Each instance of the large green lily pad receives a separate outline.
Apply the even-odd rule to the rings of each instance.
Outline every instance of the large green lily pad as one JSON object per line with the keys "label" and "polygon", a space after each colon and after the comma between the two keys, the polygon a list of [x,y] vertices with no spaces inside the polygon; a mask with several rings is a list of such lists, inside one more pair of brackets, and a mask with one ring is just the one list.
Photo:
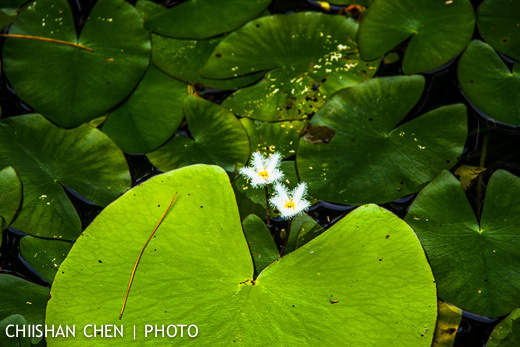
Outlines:
{"label": "large green lily pad", "polygon": [[[0,231],[4,230],[11,222],[14,218],[19,208],[22,198],[22,187],[20,179],[16,171],[13,167],[9,166],[0,170]],[[1,245],[1,238],[0,243]]]}
{"label": "large green lily pad", "polygon": [[123,155],[117,146],[100,131],[86,124],[74,129],[68,130],[57,127],[36,113],[22,116],[7,118],[0,121],[0,167],[11,165],[16,169],[23,185],[23,199],[22,208],[13,222],[12,226],[31,235],[69,240],[76,238],[81,231],[80,220],[65,192],[63,186],[68,187],[98,205],[105,206],[130,187],[130,177],[127,164]]}
{"label": "large green lily pad", "polygon": [[[93,52],[83,49],[53,42],[14,38],[7,39],[3,51],[4,68],[7,77],[20,98],[52,121],[64,127],[74,127],[101,115],[122,101],[134,88],[149,64],[150,46],[149,34],[143,27],[143,20],[133,6],[123,0],[99,0],[94,7],[78,38],[70,8],[67,0],[36,0],[18,18],[11,28],[9,34],[37,36],[79,44],[91,48]],[[52,98],[48,95],[52,90]]]}
{"label": "large green lily pad", "polygon": [[477,12],[477,25],[482,36],[494,49],[516,60],[520,60],[520,2],[512,0],[484,0],[480,5]]}
{"label": "large green lily pad", "polygon": [[178,39],[152,34],[152,62],[163,71],[176,78],[193,84],[200,83],[209,88],[226,90],[235,89],[252,83],[259,80],[263,75],[263,73],[258,73],[227,79],[210,79],[201,76],[201,71],[204,65],[216,46],[223,40],[222,36],[214,38],[194,40],[184,39]]}
{"label": "large green lily pad", "polygon": [[514,63],[514,71],[511,71],[494,50],[487,44],[478,40],[474,40],[470,44],[460,59],[458,69],[458,78],[463,92],[470,102],[478,109],[486,114],[487,116],[500,122],[516,126],[520,126],[520,62]]}
{"label": "large green lily pad", "polygon": [[184,113],[193,139],[182,135],[176,135],[164,145],[157,150],[146,155],[151,162],[162,171],[166,171],[197,163],[214,164],[222,166],[226,171],[233,172],[239,166],[243,166],[249,157],[249,142],[246,131],[235,116],[220,106],[196,96],[187,96],[184,102]]}
{"label": "large green lily pad", "polygon": [[495,317],[504,315],[520,305],[518,294],[520,290],[520,275],[518,271],[520,264],[520,179],[504,170],[495,171],[488,184],[482,215],[479,222],[468,201],[461,185],[453,175],[445,171],[421,191],[411,206],[405,220],[414,228],[427,254],[438,285],[439,295],[442,299],[468,311],[484,316]]}
{"label": "large green lily pad", "polygon": [[267,7],[271,0],[248,0],[247,5],[241,0],[187,0],[169,9],[155,4],[149,1],[139,1],[137,5],[145,17],[145,26],[152,31],[165,36],[180,38],[199,39],[207,38],[231,31],[241,26],[250,20],[260,15]]}
{"label": "large green lily pad", "polygon": [[402,67],[404,73],[411,74],[429,71],[441,67],[462,52],[470,40],[473,34],[475,18],[473,7],[469,0],[444,1],[418,0],[398,0],[394,1],[374,1],[364,14],[360,26],[358,40],[361,57],[366,60],[378,59],[397,45],[411,37],[403,60]]}
{"label": "large green lily pad", "polygon": [[174,79],[163,73],[151,64],[147,72],[132,95],[121,105],[112,112],[103,126],[103,131],[126,153],[140,153],[152,151],[168,140],[173,134],[183,119],[182,103],[187,94],[187,87],[185,83]]}
{"label": "large green lily pad", "polygon": [[[250,345],[258,344],[287,346],[299,344],[342,345],[391,345],[397,343],[408,346],[431,346],[436,316],[436,291],[434,281],[422,248],[412,230],[401,220],[386,210],[374,205],[360,207],[317,238],[266,268],[255,281],[253,263],[242,229],[232,189],[226,171],[214,166],[195,165],[157,176],[134,188],[104,210],[79,238],[61,267],[54,281],[46,314],[46,324],[75,324],[80,331],[86,324],[124,324],[124,337],[105,341],[119,344],[133,341],[132,326],[136,326],[136,343],[160,345],[171,343],[170,338],[144,334],[144,324],[192,324],[198,327],[197,339],[184,338],[176,340],[179,344],[221,345],[241,342]],[[178,195],[173,206],[145,250],[137,269],[122,320],[118,318],[134,263],[151,231],[162,216],[175,191]],[[48,346],[70,345],[71,338],[48,339]],[[92,345],[92,339],[76,335],[74,346]]]}
{"label": "large green lily pad", "polygon": [[437,176],[442,170],[451,168],[457,161],[463,150],[467,134],[467,119],[465,105],[459,104],[441,107],[408,122],[401,124],[406,115],[420,98],[424,87],[424,79],[420,76],[402,76],[373,79],[357,86],[339,92],[311,119],[311,125],[324,126],[336,132],[329,142],[312,144],[301,138],[297,156],[297,167],[300,178],[308,183],[310,195],[322,200],[352,205],[360,205],[368,202],[383,203],[395,200],[409,194],[417,192],[423,185]]}
{"label": "large green lily pad", "polygon": [[299,119],[315,112],[323,105],[325,99],[337,90],[357,84],[371,77],[377,68],[379,61],[368,63],[360,60],[355,39],[358,27],[357,23],[352,19],[341,16],[310,12],[303,12],[294,14],[265,16],[250,22],[243,27],[225,37],[215,49],[203,69],[202,75],[212,78],[229,78],[247,75],[259,71],[269,71],[261,82],[249,87],[241,89],[225,100],[223,106],[242,116],[267,121],[279,119]]}

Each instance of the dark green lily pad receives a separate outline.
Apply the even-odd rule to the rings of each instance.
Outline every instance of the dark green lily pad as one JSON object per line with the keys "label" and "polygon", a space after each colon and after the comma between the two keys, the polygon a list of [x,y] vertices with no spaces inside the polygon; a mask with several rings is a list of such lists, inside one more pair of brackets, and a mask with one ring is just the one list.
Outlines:
{"label": "dark green lily pad", "polygon": [[252,83],[259,80],[263,75],[263,73],[250,74],[246,76],[221,80],[205,78],[201,76],[201,70],[204,65],[216,46],[222,41],[223,37],[196,40],[178,39],[152,34],[152,62],[163,71],[176,78],[194,84],[199,83],[208,88],[226,90],[235,89]]}
{"label": "dark green lily pad", "polygon": [[[2,293],[2,300],[0,304],[0,321],[14,314],[21,314],[29,324],[43,324],[45,309],[49,295],[49,288],[41,286],[12,275],[4,274],[0,274],[0,293]],[[6,331],[4,329],[1,335]]]}
{"label": "dark green lily pad", "polygon": [[24,236],[20,242],[20,250],[23,257],[42,277],[50,283],[52,283],[59,266],[66,257],[72,245],[68,242],[56,240],[49,240],[37,238],[29,236]]}
{"label": "dark green lily pad", "polygon": [[262,122],[246,118],[242,118],[241,121],[249,136],[251,147],[251,153],[259,151],[265,155],[268,155],[277,152],[281,154],[282,158],[288,157],[296,154],[296,150],[298,146],[300,134],[307,123],[302,121],[270,122]]}
{"label": "dark green lily pad", "polygon": [[[4,230],[13,220],[19,208],[22,198],[22,187],[20,179],[16,171],[13,167],[9,166],[0,170],[0,231]],[[1,243],[1,237],[0,239],[0,245]]]}
{"label": "dark green lily pad", "polygon": [[494,49],[518,61],[520,60],[520,2],[511,0],[484,0],[480,5],[477,11],[477,25],[482,36]]}
{"label": "dark green lily pad", "polygon": [[520,345],[520,309],[517,308],[496,326],[489,338],[487,342],[486,347],[516,347]]}
{"label": "dark green lily pad", "polygon": [[267,7],[271,0],[248,0],[247,5],[241,0],[188,0],[168,9],[164,7],[151,4],[146,1],[139,1],[137,5],[141,8],[141,12],[145,15],[145,26],[152,31],[165,36],[180,38],[200,39],[212,37],[224,33],[232,31],[241,26],[262,13]]}
{"label": "dark green lily pad", "polygon": [[[197,325],[199,333],[195,341],[187,338],[175,340],[182,344],[225,345],[240,341],[247,345],[257,344],[290,346],[301,344],[338,346],[347,344],[357,346],[370,345],[387,346],[397,341],[406,346],[431,346],[437,312],[435,283],[423,251],[412,229],[393,214],[375,205],[360,207],[314,240],[264,269],[257,279],[253,279],[254,267],[239,217],[232,189],[226,171],[214,166],[194,165],[154,177],[138,186],[106,208],[82,234],[63,263],[54,281],[46,313],[46,324],[75,324],[80,331],[87,324],[122,324],[126,327],[136,325],[136,343],[162,345],[171,343],[171,338],[144,334],[144,324],[159,325],[174,321]],[[134,263],[143,245],[175,192],[179,193],[173,206],[145,250],[136,272],[122,319],[118,318]],[[74,339],[74,346],[90,346],[93,340],[80,335]],[[55,346],[71,344],[67,339],[57,338],[48,340]],[[118,343],[133,342],[133,333],[117,339]],[[391,231],[392,239],[384,237]]]}
{"label": "dark green lily pad", "polygon": [[245,218],[243,222],[242,221],[245,236],[248,243],[252,258],[254,263],[255,271],[254,276],[257,276],[261,271],[280,257],[279,252],[269,230],[263,221],[258,216],[251,214]]}
{"label": "dark green lily pad", "polygon": [[16,326],[22,327],[28,323],[23,316],[19,314],[13,314],[0,320],[0,331],[2,332],[0,335],[0,345],[4,347],[31,347],[31,337],[25,336],[22,334],[16,334]]}
{"label": "dark green lily pad", "polygon": [[203,75],[210,78],[229,78],[247,75],[256,72],[270,70],[261,82],[238,91],[224,101],[223,106],[242,116],[267,121],[286,119],[301,119],[318,110],[326,98],[337,90],[357,84],[371,77],[377,68],[379,61],[368,63],[360,61],[355,40],[358,26],[354,20],[337,15],[329,15],[312,12],[302,12],[288,15],[273,15],[260,18],[250,22],[243,27],[225,37],[215,49],[202,71]]}
{"label": "dark green lily pad", "polygon": [[67,130],[55,126],[40,115],[32,114],[22,116],[7,118],[0,121],[0,167],[11,165],[16,169],[23,185],[23,201],[22,208],[13,222],[12,226],[31,235],[69,240],[75,239],[81,231],[80,220],[65,192],[63,186],[68,187],[98,205],[105,206],[130,187],[130,177],[127,164],[122,153],[116,145],[100,131],[85,124],[75,129]]}
{"label": "dark green lily pad", "polygon": [[514,63],[514,72],[511,71],[493,49],[487,44],[478,40],[474,40],[470,44],[460,59],[458,69],[458,79],[464,94],[473,105],[489,117],[500,122],[516,126],[520,126],[520,62]]}
{"label": "dark green lily pad", "polygon": [[157,148],[171,137],[183,119],[182,103],[187,94],[187,87],[185,83],[174,79],[163,73],[151,64],[147,72],[132,95],[121,105],[110,114],[102,129],[125,153],[142,153],[149,152]]}
{"label": "dark green lily pad", "polygon": [[411,74],[429,71],[441,67],[461,53],[469,42],[473,34],[475,18],[473,7],[469,0],[442,1],[420,0],[398,0],[394,1],[375,1],[364,14],[360,26],[358,40],[361,58],[367,60],[377,59],[402,42],[411,37],[403,60],[402,67],[404,73]]}
{"label": "dark green lily pad", "polygon": [[232,172],[239,166],[243,166],[249,157],[249,141],[245,130],[238,119],[228,111],[220,106],[196,96],[187,96],[184,101],[184,113],[193,139],[182,135],[176,135],[164,145],[157,150],[146,155],[150,161],[162,171],[166,171],[197,163],[214,164],[221,166],[227,171]]}
{"label": "dark green lily pad", "polygon": [[480,224],[477,219],[459,181],[446,170],[421,191],[411,206],[405,219],[415,230],[427,254],[437,282],[440,298],[466,310],[482,316],[495,317],[504,315],[520,305],[518,294],[520,290],[520,274],[517,270],[520,266],[520,179],[504,170],[497,170],[488,183]]}
{"label": "dark green lily pad", "polygon": [[3,0],[0,6],[0,30],[4,30],[8,26],[14,22],[19,14],[19,13],[23,11],[23,8],[19,8],[28,0]]}
{"label": "dark green lily pad", "polygon": [[[78,39],[69,5],[66,0],[36,0],[18,18],[11,28],[9,34],[29,35],[55,39],[78,44],[91,48],[93,52],[80,48],[52,42],[14,38],[7,39],[3,51],[3,61],[6,75],[19,97],[28,104],[54,122],[65,127],[74,127],[101,115],[122,101],[134,88],[148,66],[150,53],[150,41],[148,32],[143,28],[143,20],[133,6],[123,0],[99,0],[94,7]],[[51,89],[53,97],[48,97]]]}
{"label": "dark green lily pad", "polygon": [[408,122],[400,124],[421,96],[424,86],[424,79],[420,76],[402,76],[373,79],[354,87],[340,91],[312,118],[311,124],[328,127],[336,132],[328,143],[311,144],[301,138],[296,160],[299,178],[308,183],[310,195],[322,200],[352,205],[358,205],[370,202],[381,203],[389,202],[418,191],[426,183],[435,178],[438,173],[455,165],[463,149],[467,134],[467,119],[465,105],[459,104],[441,107]]}

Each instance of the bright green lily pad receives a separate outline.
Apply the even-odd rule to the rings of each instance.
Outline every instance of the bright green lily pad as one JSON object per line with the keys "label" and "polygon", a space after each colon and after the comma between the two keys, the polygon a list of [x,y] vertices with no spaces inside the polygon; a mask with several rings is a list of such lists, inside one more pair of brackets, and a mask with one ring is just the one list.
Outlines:
{"label": "bright green lily pad", "polygon": [[59,266],[66,257],[71,247],[70,243],[63,241],[42,239],[29,236],[24,236],[20,242],[20,251],[22,256],[28,264],[34,268],[42,277],[50,283],[52,283]]}
{"label": "bright green lily pad", "polygon": [[235,116],[220,106],[196,96],[187,96],[184,101],[184,114],[193,139],[182,135],[176,135],[164,145],[157,150],[146,155],[150,161],[162,171],[166,171],[197,163],[214,164],[221,166],[227,171],[232,172],[239,166],[243,166],[249,157],[249,142],[246,131]]}
{"label": "bright green lily pad", "polygon": [[[226,173],[221,168],[197,165],[156,176],[130,191],[105,209],[78,239],[56,276],[46,314],[46,324],[75,324],[78,329],[87,324],[124,324],[125,328],[136,326],[136,343],[162,345],[172,340],[144,334],[144,324],[197,324],[199,333],[195,341],[188,338],[176,340],[181,344],[194,343],[209,345],[231,344],[235,341],[247,344],[284,345],[308,344],[333,345],[391,345],[397,341],[404,346],[431,346],[437,310],[435,284],[423,251],[411,228],[391,213],[374,205],[360,207],[310,243],[269,266],[254,280],[252,259],[242,230],[233,192]],[[178,193],[176,201],[144,252],[136,272],[122,321],[118,317],[135,260],[151,231],[163,213],[174,192]],[[48,339],[49,346],[70,345],[70,338]],[[73,344],[77,346],[90,345],[93,340],[77,335]],[[133,342],[133,334],[125,332],[124,337],[118,337],[118,343]],[[392,232],[392,239],[384,237]]]}
{"label": "bright green lily pad", "polygon": [[329,15],[312,12],[303,12],[293,14],[265,16],[250,22],[243,27],[225,37],[215,49],[203,69],[202,74],[210,78],[229,78],[247,75],[259,71],[269,71],[262,81],[252,86],[241,89],[225,100],[223,105],[236,114],[264,121],[305,118],[319,109],[326,98],[339,89],[357,84],[372,77],[380,61],[368,63],[360,61],[355,40],[358,24],[352,19],[337,15]]}
{"label": "bright green lily pad", "polygon": [[520,62],[514,63],[514,72],[511,71],[493,49],[487,44],[478,40],[474,40],[470,44],[460,59],[458,69],[458,79],[464,94],[473,105],[489,117],[500,122],[516,126],[520,126]]}
{"label": "bright green lily pad", "polygon": [[442,1],[420,0],[398,0],[394,1],[375,1],[364,14],[360,26],[358,40],[361,57],[366,60],[378,59],[397,45],[411,37],[402,64],[403,73],[412,74],[433,70],[442,66],[460,54],[469,42],[473,34],[475,18],[473,7],[469,0]]}
{"label": "bright green lily pad", "polygon": [[[49,295],[49,288],[41,286],[12,275],[4,274],[0,274],[0,293],[2,293],[2,300],[0,304],[0,321],[14,314],[21,314],[29,324],[43,324],[45,309]],[[4,334],[5,330],[3,330],[2,335]]]}
{"label": "bright green lily pad", "polygon": [[307,123],[302,121],[267,122],[258,121],[247,118],[242,118],[241,121],[249,136],[251,148],[251,153],[259,151],[265,155],[268,155],[277,152],[284,158],[295,155],[298,146],[300,135],[304,129]]}
{"label": "bright green lily pad", "polygon": [[[4,230],[11,222],[14,218],[19,208],[22,198],[22,187],[20,179],[16,171],[13,167],[9,166],[0,170],[0,231]],[[0,245],[1,243],[1,237],[0,239]]]}
{"label": "bright green lily pad", "polygon": [[427,254],[437,282],[440,298],[466,310],[482,316],[495,317],[504,315],[520,305],[518,294],[520,290],[520,275],[518,271],[520,264],[520,179],[504,170],[497,170],[488,183],[480,224],[477,219],[459,181],[446,170],[421,191],[411,206],[405,219],[415,230]]}
{"label": "bright green lily pad", "polygon": [[23,199],[22,208],[13,222],[12,226],[31,235],[69,240],[75,239],[81,231],[80,219],[65,192],[63,186],[68,187],[98,205],[105,206],[130,187],[130,175],[124,155],[114,143],[100,131],[85,124],[75,129],[67,130],[57,127],[36,113],[22,116],[6,118],[0,121],[0,167],[11,165],[16,169],[23,185]]}
{"label": "bright green lily pad", "polygon": [[229,90],[238,88],[252,83],[261,79],[264,73],[257,73],[235,78],[225,79],[210,79],[201,76],[201,70],[204,65],[216,46],[222,41],[223,37],[196,40],[178,39],[152,34],[152,62],[163,71],[176,78],[191,83],[201,83],[203,86],[214,89]]}
{"label": "bright green lily pad", "polygon": [[494,49],[516,60],[520,60],[520,2],[511,0],[484,0],[480,5],[477,11],[477,25],[482,36]]}
{"label": "bright green lily pad", "polygon": [[255,271],[254,276],[257,276],[261,271],[280,257],[279,252],[270,232],[263,220],[255,215],[251,214],[245,218],[243,222],[242,221],[245,236],[248,243],[251,254],[254,264]]}
{"label": "bright green lily pad", "polygon": [[137,6],[143,9],[141,11],[145,16],[145,24],[147,28],[156,33],[166,36],[179,38],[200,39],[212,37],[224,33],[232,31],[258,16],[266,9],[271,0],[248,0],[246,5],[242,0],[188,0],[168,9],[164,7],[151,4],[146,1],[139,1]]}
{"label": "bright green lily pad", "polygon": [[145,75],[134,92],[125,102],[112,112],[103,126],[103,132],[109,136],[125,153],[142,153],[149,152],[157,148],[171,137],[183,119],[182,103],[187,94],[187,87],[185,83],[172,78],[150,65]]}
{"label": "bright green lily pad", "polygon": [[486,347],[517,347],[520,343],[520,309],[516,307],[516,309],[497,325],[490,336],[486,345]]}
{"label": "bright green lily pad", "polygon": [[455,165],[463,150],[467,134],[467,119],[465,106],[461,104],[452,105],[438,108],[408,122],[400,124],[421,96],[424,86],[424,79],[420,76],[402,76],[373,79],[357,86],[338,92],[311,120],[312,125],[325,126],[335,131],[334,135],[329,142],[312,144],[301,138],[297,155],[297,164],[298,174],[302,181],[308,182],[309,194],[319,199],[343,204],[358,205],[370,202],[379,203],[389,202],[418,191],[426,183],[435,178],[438,173]]}
{"label": "bright green lily pad", "polygon": [[[10,34],[39,36],[78,44],[91,48],[93,52],[67,45],[44,41],[14,38],[7,39],[3,51],[3,58],[5,73],[17,94],[22,100],[54,122],[65,127],[74,127],[99,116],[119,103],[130,94],[148,66],[150,53],[150,41],[148,32],[143,28],[143,21],[136,9],[124,0],[99,0],[94,7],[78,39],[69,5],[66,0],[37,0],[29,6],[10,28]],[[52,97],[48,96],[52,89]]]}

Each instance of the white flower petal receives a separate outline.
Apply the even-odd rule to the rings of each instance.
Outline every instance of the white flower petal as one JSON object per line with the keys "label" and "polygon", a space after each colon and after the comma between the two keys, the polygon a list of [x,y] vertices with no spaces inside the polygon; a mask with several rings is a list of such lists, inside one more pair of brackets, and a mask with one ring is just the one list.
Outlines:
{"label": "white flower petal", "polygon": [[299,183],[293,192],[293,200],[296,202],[301,201],[304,197],[306,193],[307,187],[306,183],[304,182],[300,182],[302,183]]}
{"label": "white flower petal", "polygon": [[248,167],[244,167],[239,170],[239,173],[251,180],[256,179],[254,178],[258,176],[258,173],[252,168]]}
{"label": "white flower petal", "polygon": [[265,163],[263,156],[260,151],[255,151],[252,156],[253,160],[252,160],[254,168],[255,169],[257,170],[257,174],[258,176],[258,172],[264,171]]}
{"label": "white flower petal", "polygon": [[273,172],[280,166],[281,162],[281,155],[278,153],[273,153],[266,161],[266,166],[267,170],[269,173]]}

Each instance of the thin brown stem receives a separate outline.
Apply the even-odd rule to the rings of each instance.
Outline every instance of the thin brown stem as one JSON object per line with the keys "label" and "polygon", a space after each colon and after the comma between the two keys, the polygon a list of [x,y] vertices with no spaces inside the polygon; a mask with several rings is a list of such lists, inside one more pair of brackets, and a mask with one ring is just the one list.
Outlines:
{"label": "thin brown stem", "polygon": [[27,35],[9,34],[0,34],[0,37],[12,38],[16,38],[29,39],[41,41],[51,42],[60,44],[74,47],[82,49],[90,52],[94,52],[95,51],[91,48],[75,43],[54,39],[44,37]]}
{"label": "thin brown stem", "polygon": [[121,311],[119,316],[119,320],[121,320],[126,304],[129,294],[130,290],[136,270],[142,255],[145,249],[156,231],[160,225],[173,204],[174,201],[177,195],[177,192],[176,192],[170,203],[168,207],[153,230],[148,239],[144,245],[136,261],[132,271],[129,283],[126,294]]}
{"label": "thin brown stem", "polygon": [[266,204],[266,212],[267,222],[267,226],[270,230],[271,226],[270,211],[269,198],[269,194],[268,189],[266,184],[264,187],[265,188]]}
{"label": "thin brown stem", "polygon": [[[482,188],[483,176],[483,172],[478,176],[477,185],[477,213],[479,220],[480,218],[482,202],[482,193],[483,195]],[[485,168],[485,163],[487,154],[487,150],[489,138],[489,133],[486,133],[484,136],[481,153],[480,164],[479,162],[480,167]]]}
{"label": "thin brown stem", "polygon": [[283,254],[285,250],[288,243],[289,238],[291,229],[291,224],[292,220],[289,220],[288,225],[287,234],[284,240],[283,246],[282,247],[280,251],[280,256],[283,256]]}

